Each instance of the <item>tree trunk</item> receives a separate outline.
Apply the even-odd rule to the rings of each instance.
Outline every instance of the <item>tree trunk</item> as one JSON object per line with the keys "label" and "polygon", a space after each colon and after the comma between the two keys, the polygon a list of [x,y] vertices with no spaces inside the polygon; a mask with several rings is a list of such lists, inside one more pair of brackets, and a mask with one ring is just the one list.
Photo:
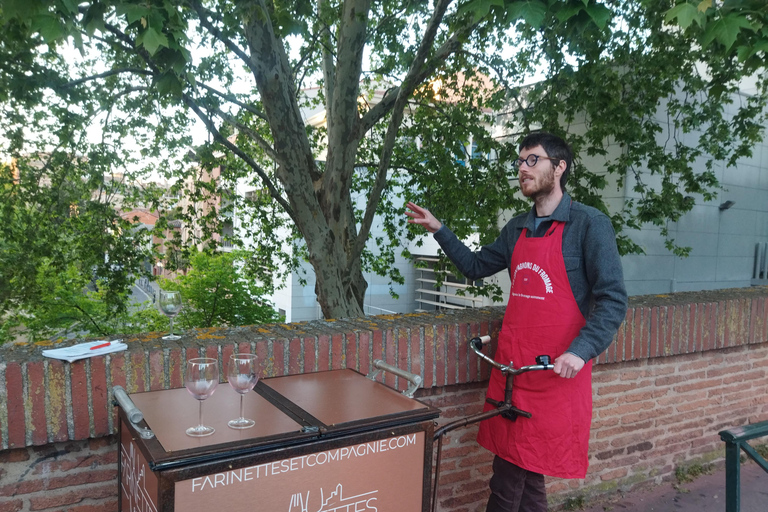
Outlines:
{"label": "tree trunk", "polygon": [[[367,284],[362,275],[360,257],[350,258],[357,233],[349,189],[355,162],[358,140],[352,135],[356,132],[358,83],[361,64],[335,84],[333,102],[334,119],[329,119],[329,147],[325,171],[321,174],[316,165],[297,100],[290,65],[281,42],[274,34],[265,6],[260,2],[245,18],[245,31],[251,52],[254,75],[272,131],[278,168],[276,174],[284,189],[291,208],[290,215],[307,243],[310,263],[315,271],[317,299],[326,318],[356,317],[363,315],[363,301]],[[364,43],[364,22],[361,30],[354,37],[358,37],[360,46]],[[361,61],[361,54],[355,58]]]}

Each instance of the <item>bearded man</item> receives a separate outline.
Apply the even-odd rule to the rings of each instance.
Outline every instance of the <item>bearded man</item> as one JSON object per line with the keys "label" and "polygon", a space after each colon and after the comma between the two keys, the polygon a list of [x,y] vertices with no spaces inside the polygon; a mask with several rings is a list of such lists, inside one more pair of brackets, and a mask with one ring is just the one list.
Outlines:
{"label": "bearded man", "polygon": [[[532,365],[536,355],[545,354],[555,357],[553,372],[530,372],[516,376],[512,402],[515,407],[532,413],[532,418],[518,418],[515,422],[498,415],[480,424],[478,443],[495,454],[487,512],[547,512],[547,503],[544,474],[561,478],[584,478],[588,467],[588,445],[592,411],[591,361],[608,348],[627,313],[627,296],[614,231],[609,218],[597,209],[573,201],[565,189],[573,158],[571,147],[561,137],[539,131],[526,136],[519,145],[519,158],[515,161],[521,193],[533,201],[532,210],[511,219],[493,243],[473,252],[426,209],[409,202],[408,221],[425,227],[465,277],[474,280],[490,276],[504,269],[508,270],[511,282],[510,295],[494,358],[503,364]],[[505,375],[493,368],[486,398],[504,401]],[[486,402],[485,411],[494,407]]]}

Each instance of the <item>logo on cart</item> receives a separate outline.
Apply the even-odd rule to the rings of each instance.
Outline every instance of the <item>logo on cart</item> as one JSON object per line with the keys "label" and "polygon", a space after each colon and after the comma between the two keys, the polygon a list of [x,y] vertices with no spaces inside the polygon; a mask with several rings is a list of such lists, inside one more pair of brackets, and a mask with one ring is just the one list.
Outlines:
{"label": "logo on cart", "polygon": [[[554,294],[552,282],[546,271],[537,264],[530,262],[522,262],[517,265],[514,271],[512,278],[511,295],[528,299],[545,300],[545,294]],[[541,282],[543,285],[543,289],[534,283]],[[537,275],[539,279],[532,279]]]}
{"label": "logo on cart", "polygon": [[326,499],[323,488],[320,489],[320,500],[321,504],[319,509],[310,511],[309,506],[310,493],[309,491],[304,495],[300,493],[292,494],[290,502],[288,512],[363,512],[372,511],[374,512],[378,510],[375,505],[377,490],[351,496],[345,496],[343,492],[343,485],[339,483]]}

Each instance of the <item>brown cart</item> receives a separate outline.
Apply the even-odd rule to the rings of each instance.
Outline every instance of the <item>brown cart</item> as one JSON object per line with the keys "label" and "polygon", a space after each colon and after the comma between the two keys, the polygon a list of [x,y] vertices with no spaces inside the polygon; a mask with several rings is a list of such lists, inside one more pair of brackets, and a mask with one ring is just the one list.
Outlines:
{"label": "brown cart", "polygon": [[417,512],[429,509],[434,426],[439,411],[349,369],[263,379],[245,398],[245,416],[258,420],[253,428],[242,430],[229,429],[226,422],[239,414],[239,395],[224,383],[203,404],[205,422],[217,429],[210,437],[194,438],[185,435],[185,429],[197,422],[197,406],[185,388],[132,394],[119,399],[119,511],[235,512],[239,511],[322,512],[356,512],[379,511]]}

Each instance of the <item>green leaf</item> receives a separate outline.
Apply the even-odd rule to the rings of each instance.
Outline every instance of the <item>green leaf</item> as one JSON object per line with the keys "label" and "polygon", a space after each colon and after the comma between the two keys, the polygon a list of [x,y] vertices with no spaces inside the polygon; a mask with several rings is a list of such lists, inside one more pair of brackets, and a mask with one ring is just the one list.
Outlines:
{"label": "green leaf", "polygon": [[34,32],[39,32],[46,43],[53,43],[63,38],[65,34],[64,28],[58,18],[51,14],[42,14],[32,18],[31,29]]}
{"label": "green leaf", "polygon": [[78,12],[78,6],[76,1],[74,0],[60,0],[62,5],[68,14],[74,14]]}
{"label": "green leaf", "polygon": [[170,95],[180,97],[183,90],[182,85],[174,73],[165,73],[157,82],[157,89],[160,94],[165,95]]}
{"label": "green leaf", "polygon": [[510,6],[507,18],[508,23],[521,19],[527,24],[533,27],[540,27],[545,19],[547,8],[544,2],[537,0],[527,0],[515,3]]}
{"label": "green leaf", "polygon": [[125,16],[129,24],[132,24],[144,17],[149,17],[150,9],[142,5],[126,4],[119,4],[116,8],[116,13],[120,16]]}
{"label": "green leaf", "polygon": [[665,17],[665,21],[671,23],[673,19],[677,19],[677,24],[681,26],[683,29],[687,29],[693,21],[697,21],[697,23],[701,24],[700,18],[701,14],[697,10],[695,6],[687,3],[683,3],[678,5],[666,12]]}
{"label": "green leaf", "polygon": [[768,41],[761,41],[751,47],[749,46],[739,46],[737,49],[737,56],[739,61],[743,62],[755,55],[759,52],[763,52],[768,53]]}
{"label": "green leaf", "polygon": [[585,8],[579,5],[568,5],[560,9],[556,14],[557,19],[562,22],[564,22],[576,16],[580,12]]}
{"label": "green leaf", "polygon": [[601,4],[596,4],[586,8],[587,13],[601,30],[605,28],[608,21],[612,18],[612,13],[610,9]]}
{"label": "green leaf", "polygon": [[167,37],[153,28],[154,27],[148,27],[142,35],[141,39],[141,43],[150,54],[153,56],[160,47],[168,47],[169,43]]}
{"label": "green leaf", "polygon": [[716,20],[707,26],[702,42],[703,47],[708,46],[715,39],[726,47],[727,51],[733,45],[742,29],[748,29],[754,31],[755,29],[748,19],[735,13],[731,14]]}

